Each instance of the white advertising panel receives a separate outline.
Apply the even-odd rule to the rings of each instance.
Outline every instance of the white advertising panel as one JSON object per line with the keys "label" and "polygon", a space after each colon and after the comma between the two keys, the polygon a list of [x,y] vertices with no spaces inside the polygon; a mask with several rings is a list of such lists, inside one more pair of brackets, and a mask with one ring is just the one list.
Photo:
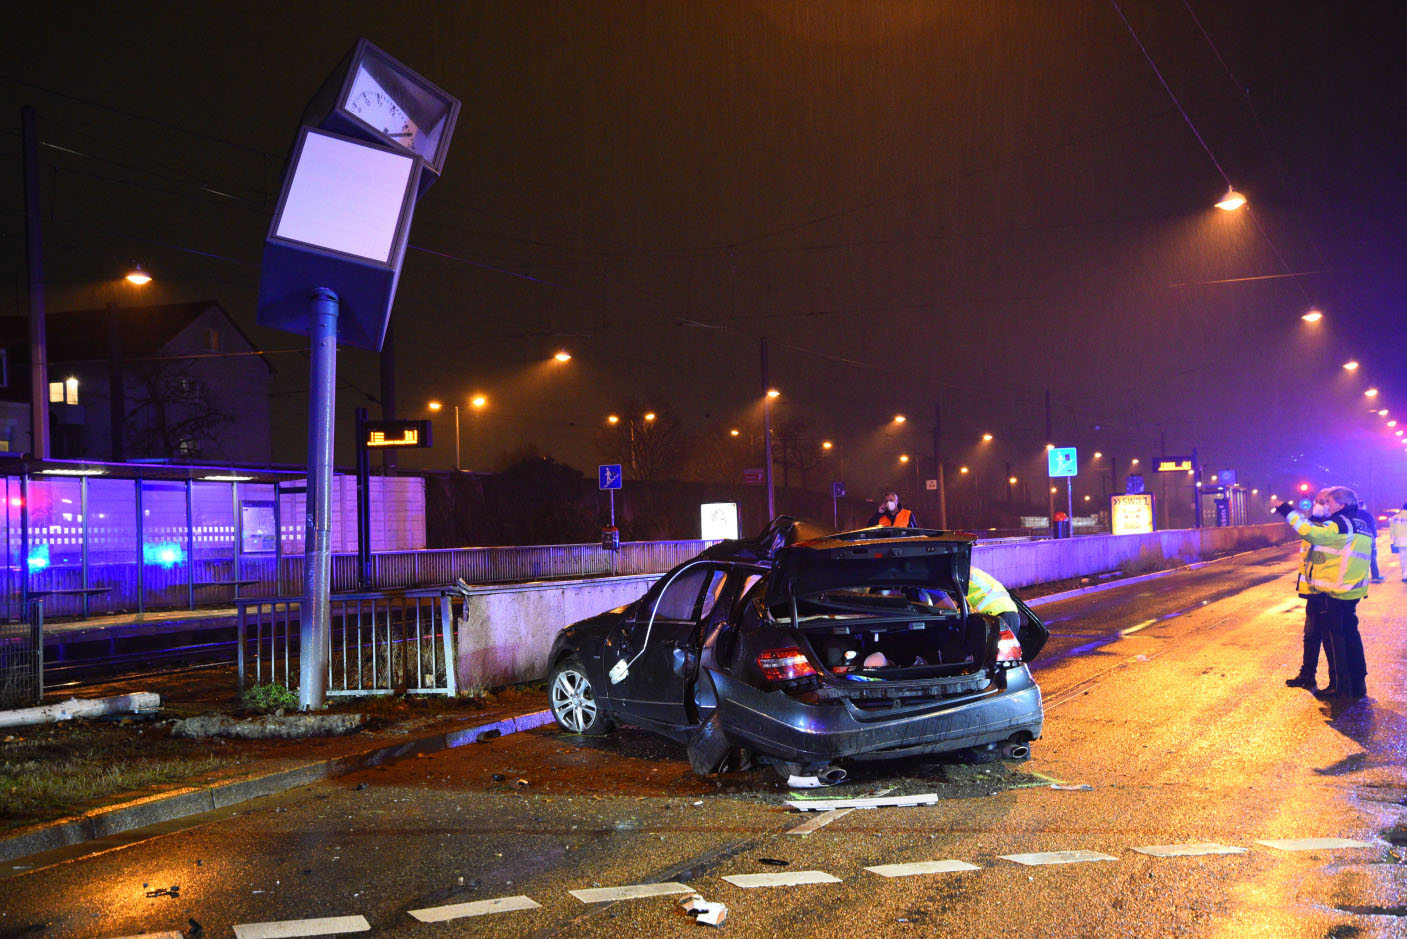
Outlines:
{"label": "white advertising panel", "polygon": [[1111,497],[1111,530],[1114,535],[1129,534],[1145,534],[1154,532],[1154,517],[1153,496],[1149,493],[1115,495]]}
{"label": "white advertising panel", "polygon": [[701,538],[705,540],[726,540],[739,538],[738,510],[737,503],[726,502],[722,503],[701,503]]}

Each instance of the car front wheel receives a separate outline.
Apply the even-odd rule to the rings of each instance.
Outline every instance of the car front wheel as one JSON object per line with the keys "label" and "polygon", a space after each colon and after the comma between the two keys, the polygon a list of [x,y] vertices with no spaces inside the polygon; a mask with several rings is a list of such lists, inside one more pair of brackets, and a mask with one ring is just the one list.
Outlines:
{"label": "car front wheel", "polygon": [[610,725],[596,696],[595,690],[580,659],[574,655],[562,660],[553,670],[549,682],[550,705],[555,720],[567,732],[579,734],[601,734],[607,731]]}

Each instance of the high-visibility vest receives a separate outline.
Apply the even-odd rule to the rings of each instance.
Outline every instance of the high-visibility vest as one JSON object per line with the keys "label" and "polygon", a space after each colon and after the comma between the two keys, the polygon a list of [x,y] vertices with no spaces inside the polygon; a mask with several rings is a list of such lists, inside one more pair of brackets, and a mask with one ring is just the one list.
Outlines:
{"label": "high-visibility vest", "polygon": [[1017,608],[1010,595],[1003,585],[990,575],[974,566],[970,568],[969,584],[966,597],[969,609],[973,612],[995,615],[1005,612],[1017,612]]}
{"label": "high-visibility vest", "polygon": [[1407,509],[1394,514],[1389,523],[1391,544],[1401,549],[1407,547]]}
{"label": "high-visibility vest", "polygon": [[1371,536],[1354,526],[1354,520],[1338,516],[1351,528],[1348,533],[1341,533],[1331,518],[1327,524],[1317,522],[1293,509],[1285,518],[1302,540],[1300,555],[1301,564],[1297,592],[1304,594],[1322,593],[1338,599],[1359,599],[1367,595],[1372,542]]}
{"label": "high-visibility vest", "polygon": [[907,509],[898,509],[892,521],[887,515],[881,515],[877,526],[884,527],[910,527],[912,519],[912,512]]}

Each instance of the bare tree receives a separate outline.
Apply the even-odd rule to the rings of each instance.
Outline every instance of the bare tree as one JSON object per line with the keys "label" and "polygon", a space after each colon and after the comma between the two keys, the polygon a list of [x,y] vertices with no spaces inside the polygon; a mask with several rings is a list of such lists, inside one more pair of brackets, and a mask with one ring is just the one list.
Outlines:
{"label": "bare tree", "polygon": [[129,409],[124,420],[127,452],[135,456],[157,456],[169,459],[199,457],[217,444],[222,430],[234,422],[234,416],[220,407],[216,395],[208,382],[192,373],[187,363],[167,361],[139,363],[128,372],[135,390],[128,395]]}
{"label": "bare tree", "polygon": [[825,454],[821,446],[820,438],[811,433],[807,421],[794,419],[782,422],[774,432],[774,463],[780,463],[783,471],[783,486],[790,486],[790,473],[794,468],[799,476],[799,488],[806,489],[807,477],[822,463]]}
{"label": "bare tree", "polygon": [[597,434],[597,447],[603,462],[621,462],[625,476],[643,481],[666,479],[683,463],[690,442],[676,416],[663,411],[647,411],[632,398],[613,414],[618,418],[617,423],[605,425]]}
{"label": "bare tree", "polygon": [[681,467],[681,479],[697,482],[738,484],[742,482],[745,468],[760,466],[763,461],[760,431],[739,431],[738,436],[731,436],[731,425],[716,422],[709,425],[691,445]]}

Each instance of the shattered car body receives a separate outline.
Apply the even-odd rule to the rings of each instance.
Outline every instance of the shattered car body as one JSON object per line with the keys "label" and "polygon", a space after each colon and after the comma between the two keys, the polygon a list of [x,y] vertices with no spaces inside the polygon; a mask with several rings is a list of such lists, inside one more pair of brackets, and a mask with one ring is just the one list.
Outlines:
{"label": "shattered car body", "polygon": [[998,618],[969,611],[965,600],[974,535],[897,527],[865,529],[801,540],[793,520],[782,517],[755,539],[722,542],[670,571],[634,604],[571,625],[559,633],[551,650],[549,688],[554,717],[568,732],[601,733],[617,722],[643,727],[686,743],[696,772],[716,773],[749,753],[786,776],[814,777],[826,784],[844,779],[847,764],[979,748],[1021,757],[1043,728],[1042,696],[1026,665],[1049,635],[1040,620],[1018,601],[1023,625],[1014,636]]}

